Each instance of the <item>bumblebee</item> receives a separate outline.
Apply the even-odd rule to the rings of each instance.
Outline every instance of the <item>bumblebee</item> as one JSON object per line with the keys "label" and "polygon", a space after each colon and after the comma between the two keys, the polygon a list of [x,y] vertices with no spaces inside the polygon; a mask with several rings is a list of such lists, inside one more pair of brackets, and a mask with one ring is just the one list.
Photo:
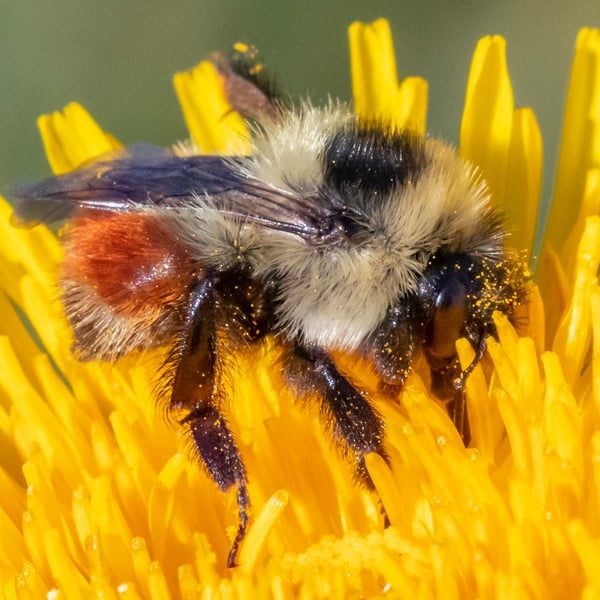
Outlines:
{"label": "bumblebee", "polygon": [[[298,398],[318,397],[324,421],[343,453],[354,458],[359,479],[370,482],[363,457],[373,451],[385,458],[384,423],[365,396],[342,372],[332,356],[340,351],[368,359],[384,391],[400,391],[417,355],[423,354],[430,368],[433,392],[448,403],[450,415],[463,435],[468,431],[462,389],[466,376],[485,351],[486,338],[494,334],[493,311],[510,314],[525,295],[526,276],[506,247],[501,214],[492,204],[488,188],[476,169],[445,142],[394,129],[384,122],[362,123],[347,105],[332,102],[320,109],[307,102],[289,107],[237,62],[217,57],[214,62],[223,75],[232,106],[251,120],[251,152],[244,156],[178,155],[173,151],[138,144],[65,175],[17,188],[16,221],[29,225],[66,220],[65,255],[61,281],[65,310],[74,330],[76,350],[81,359],[115,360],[132,352],[165,345],[170,349],[160,380],[161,394],[172,409],[182,410],[200,460],[220,490],[237,489],[238,527],[227,564],[233,566],[247,527],[249,504],[246,469],[226,417],[227,387],[222,384],[242,348],[258,348],[269,337],[279,346],[281,378]],[[464,335],[477,351],[473,365],[461,371],[454,345]]]}

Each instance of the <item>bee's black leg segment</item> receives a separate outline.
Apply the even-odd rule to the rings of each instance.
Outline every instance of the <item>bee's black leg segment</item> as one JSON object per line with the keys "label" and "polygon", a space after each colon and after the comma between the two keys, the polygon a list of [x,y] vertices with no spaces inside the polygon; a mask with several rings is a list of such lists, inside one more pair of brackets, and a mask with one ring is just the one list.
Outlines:
{"label": "bee's black leg segment", "polygon": [[468,446],[470,439],[470,432],[467,414],[466,398],[464,391],[464,380],[459,376],[455,381],[455,388],[453,396],[446,404],[446,409],[457,430],[460,434],[464,444]]}
{"label": "bee's black leg segment", "polygon": [[246,483],[242,484],[239,484],[237,491],[238,515],[238,528],[233,542],[231,546],[227,561],[227,566],[230,568],[237,566],[237,555],[239,547],[245,536],[249,519],[248,512],[250,504]]}
{"label": "bee's black leg segment", "polygon": [[246,476],[240,453],[238,449],[233,436],[224,418],[215,407],[200,405],[185,418],[184,422],[189,424],[196,447],[205,466],[212,477],[222,491],[226,491],[234,485],[245,488]]}
{"label": "bee's black leg segment", "polygon": [[211,477],[223,492],[235,486],[237,490],[238,516],[238,529],[228,559],[228,566],[234,566],[238,549],[247,529],[249,504],[246,474],[239,449],[225,419],[219,410],[219,396],[215,386],[217,382],[218,349],[216,342],[216,313],[220,296],[215,288],[219,280],[219,274],[208,274],[191,288],[181,338],[170,354],[169,365],[174,371],[172,384],[171,407],[187,408],[191,411],[182,422],[188,425],[199,456]]}
{"label": "bee's black leg segment", "polygon": [[238,519],[238,528],[228,558],[228,567],[236,566],[236,559],[239,546],[245,535],[248,523],[249,502],[246,473],[239,451],[232,434],[224,418],[214,406],[206,405],[199,405],[184,420],[189,424],[196,447],[205,466],[213,479],[222,491],[226,491],[235,485],[237,489]]}
{"label": "bee's black leg segment", "polygon": [[215,290],[216,277],[206,276],[191,288],[184,318],[183,335],[171,352],[168,363],[174,373],[172,382],[170,404],[172,408],[180,407],[193,408],[200,402],[210,403],[212,399],[216,363],[215,326],[216,295]]}
{"label": "bee's black leg segment", "polygon": [[303,388],[317,391],[335,441],[339,443],[345,452],[357,460],[357,477],[371,487],[372,483],[365,466],[364,457],[371,452],[376,452],[387,460],[383,447],[383,422],[372,407],[338,370],[334,363],[323,351],[297,346],[294,351],[295,356],[304,364],[302,383]]}
{"label": "bee's black leg segment", "polygon": [[481,360],[486,350],[487,336],[485,333],[480,333],[477,338],[477,342],[475,346],[475,356],[469,365],[462,371],[456,384],[457,391],[463,392],[466,381],[477,365]]}

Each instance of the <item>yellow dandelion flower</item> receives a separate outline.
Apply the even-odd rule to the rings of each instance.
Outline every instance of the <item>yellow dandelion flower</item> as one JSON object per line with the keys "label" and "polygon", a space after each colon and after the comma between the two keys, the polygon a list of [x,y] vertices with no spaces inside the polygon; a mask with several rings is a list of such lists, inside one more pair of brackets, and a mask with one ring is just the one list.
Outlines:
{"label": "yellow dandelion flower", "polygon": [[[525,310],[529,320],[520,337],[505,317],[496,315],[498,339],[488,341],[488,361],[477,366],[466,383],[472,441],[467,450],[447,415],[415,373],[410,375],[400,405],[374,393],[372,400],[385,419],[389,464],[373,453],[366,462],[378,494],[355,486],[351,473],[322,432],[317,415],[300,409],[272,373],[278,351],[267,344],[259,361],[242,358],[232,382],[238,396],[230,418],[250,474],[249,490],[254,512],[235,570],[225,566],[236,519],[235,493],[222,494],[191,459],[183,429],[156,416],[151,377],[163,357],[160,350],[120,360],[116,365],[77,361],[70,352],[71,333],[57,298],[56,272],[63,252],[54,234],[40,226],[29,230],[12,227],[8,203],[0,202],[0,311],[0,363],[4,367],[0,385],[0,598],[195,598],[292,597],[555,598],[600,596],[600,578],[596,563],[600,547],[600,295],[596,277],[600,261],[600,218],[593,207],[598,188],[597,160],[600,148],[591,124],[599,120],[594,65],[600,64],[600,34],[584,30],[577,45],[566,116],[562,156],[586,155],[572,170],[562,157],[556,193],[559,212],[569,189],[578,206],[564,229],[552,215],[550,240],[556,250],[546,262],[542,297],[534,289]],[[460,152],[479,166],[516,227],[512,244],[531,248],[541,169],[540,134],[532,111],[514,108],[502,38],[482,39],[473,59],[461,129]],[[383,19],[371,25],[354,24],[349,31],[356,110],[366,119],[391,119],[396,126],[425,131],[426,84],[419,79],[398,85],[389,27]],[[194,144],[207,152],[242,153],[247,143],[244,122],[226,105],[217,74],[206,63],[190,74],[177,76],[176,86]],[[52,170],[61,174],[120,145],[75,103],[39,121]],[[462,339],[457,345],[463,366],[471,363],[475,351]],[[551,320],[545,332],[542,298]],[[379,499],[390,523],[385,527]]]}

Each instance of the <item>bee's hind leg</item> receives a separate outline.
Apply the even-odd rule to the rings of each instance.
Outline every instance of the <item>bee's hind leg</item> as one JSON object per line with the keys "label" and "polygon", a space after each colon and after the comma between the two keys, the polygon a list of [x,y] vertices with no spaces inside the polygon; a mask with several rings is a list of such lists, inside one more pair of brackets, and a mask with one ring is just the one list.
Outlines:
{"label": "bee's hind leg", "polygon": [[237,490],[238,516],[238,529],[228,557],[228,567],[235,566],[238,549],[245,535],[248,523],[249,500],[247,486],[247,477],[239,449],[224,417],[219,410],[219,397],[215,392],[217,355],[215,313],[218,295],[214,287],[218,281],[217,276],[207,276],[194,284],[190,290],[181,336],[172,350],[166,368],[172,372],[172,389],[170,403],[171,408],[182,408],[190,411],[182,422],[188,425],[199,456],[208,473],[222,491],[226,491],[235,486]]}
{"label": "bee's hind leg", "polygon": [[250,505],[248,494],[246,474],[239,450],[224,418],[214,406],[206,405],[199,405],[186,418],[184,422],[188,423],[198,452],[209,474],[223,492],[235,486],[237,490],[238,518],[238,528],[229,553],[227,563],[228,567],[236,566],[237,553],[240,545],[245,536],[248,524],[248,512]]}

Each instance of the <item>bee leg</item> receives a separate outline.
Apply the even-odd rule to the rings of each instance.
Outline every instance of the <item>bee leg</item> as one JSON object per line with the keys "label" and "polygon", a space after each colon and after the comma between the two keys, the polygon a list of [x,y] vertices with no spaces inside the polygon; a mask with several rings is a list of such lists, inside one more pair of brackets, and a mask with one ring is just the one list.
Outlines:
{"label": "bee leg", "polygon": [[239,449],[229,428],[218,407],[218,398],[215,394],[215,376],[217,361],[215,314],[218,300],[215,288],[217,276],[208,276],[196,283],[191,290],[184,320],[183,335],[171,353],[170,366],[174,371],[172,386],[171,407],[191,408],[190,412],[182,422],[188,424],[198,453],[209,474],[221,490],[225,492],[233,486],[237,487],[238,529],[228,557],[228,567],[235,566],[238,548],[245,535],[248,522],[249,501],[246,474]]}
{"label": "bee leg", "polygon": [[470,433],[465,391],[466,381],[482,358],[486,348],[486,335],[480,334],[478,338],[477,342],[473,344],[475,347],[475,356],[471,362],[464,370],[460,371],[457,377],[453,379],[454,387],[454,391],[452,399],[448,402],[447,407],[448,413],[455,424],[463,439],[465,446],[468,446],[470,439]]}
{"label": "bee leg", "polygon": [[431,390],[436,397],[445,403],[446,410],[462,439],[466,448],[470,441],[470,434],[464,386],[470,370],[461,371],[459,360],[456,355],[443,360],[439,357],[432,358],[426,354],[429,363],[431,376]]}
{"label": "bee leg", "polygon": [[380,378],[380,390],[386,392],[397,393],[405,381],[411,369],[417,345],[422,337],[421,326],[417,317],[413,297],[407,297],[400,305],[389,307],[384,318],[366,341],[364,354],[372,363],[374,369]]}
{"label": "bee leg", "polygon": [[325,414],[328,427],[332,432],[335,442],[340,444],[345,454],[353,457],[357,462],[356,474],[359,479],[372,489],[373,485],[365,465],[365,455],[374,451],[387,460],[387,456],[383,448],[383,422],[377,413],[359,392],[347,380],[338,370],[333,362],[323,350],[296,345],[293,351],[297,368],[302,370],[302,376],[292,378],[292,383],[299,387],[300,395],[309,394],[315,390],[321,402],[321,408]]}
{"label": "bee leg", "polygon": [[239,547],[245,536],[248,523],[249,499],[248,495],[246,474],[236,442],[223,417],[214,406],[206,405],[200,405],[187,416],[185,420],[189,424],[196,447],[210,475],[222,491],[226,491],[235,485],[237,489],[238,519],[238,528],[228,556],[227,567],[236,567],[236,560]]}
{"label": "bee leg", "polygon": [[[461,371],[456,349],[456,341],[464,334],[467,306],[467,289],[459,274],[453,272],[436,292],[435,303],[431,306],[423,348],[431,373],[431,390],[438,398],[446,403],[448,413],[467,446],[470,438],[463,382],[471,371]],[[432,291],[428,288],[423,288],[426,295]]]}
{"label": "bee leg", "polygon": [[431,371],[432,385],[432,390],[438,398],[447,402],[446,407],[449,415],[462,437],[465,447],[469,444],[470,434],[465,392],[466,381],[485,353],[486,345],[486,334],[478,333],[475,340],[470,339],[475,349],[475,356],[471,362],[465,369],[461,370],[460,363],[456,354],[443,360],[439,357],[435,360],[428,354],[428,358]]}
{"label": "bee leg", "polygon": [[444,360],[430,361],[431,385],[431,390],[435,396],[445,403],[448,414],[462,438],[466,447],[468,445],[470,438],[468,427],[468,420],[466,406],[466,400],[464,392],[464,380],[461,378],[462,374],[458,358],[455,356]]}

